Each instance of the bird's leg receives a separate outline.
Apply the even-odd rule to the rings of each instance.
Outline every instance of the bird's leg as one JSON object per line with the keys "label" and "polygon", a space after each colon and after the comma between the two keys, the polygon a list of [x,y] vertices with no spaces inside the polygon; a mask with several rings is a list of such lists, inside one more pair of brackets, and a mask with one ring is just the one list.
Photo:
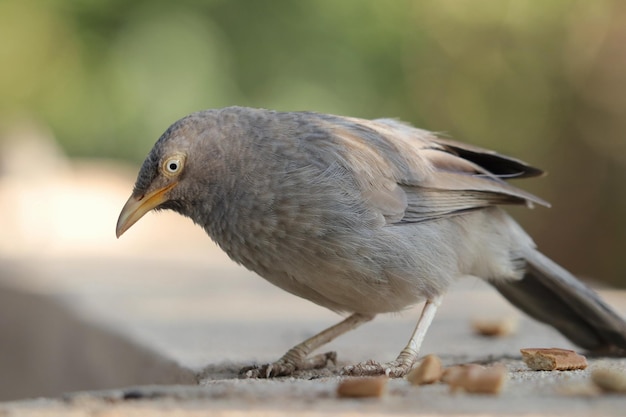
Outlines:
{"label": "bird's leg", "polygon": [[417,359],[421,345],[429,327],[435,315],[437,309],[440,304],[442,297],[438,296],[426,301],[417,324],[407,345],[400,353],[394,361],[382,364],[374,361],[369,361],[354,365],[350,365],[343,368],[342,374],[358,376],[369,375],[386,375],[392,377],[402,377],[410,370]]}
{"label": "bird's leg", "polygon": [[239,374],[245,378],[266,378],[290,375],[297,370],[322,368],[327,365],[328,361],[335,362],[336,358],[336,352],[328,352],[308,358],[309,354],[316,349],[364,323],[373,319],[375,315],[370,315],[354,313],[339,323],[326,329],[297,345],[292,348],[276,362],[260,366],[244,367]]}

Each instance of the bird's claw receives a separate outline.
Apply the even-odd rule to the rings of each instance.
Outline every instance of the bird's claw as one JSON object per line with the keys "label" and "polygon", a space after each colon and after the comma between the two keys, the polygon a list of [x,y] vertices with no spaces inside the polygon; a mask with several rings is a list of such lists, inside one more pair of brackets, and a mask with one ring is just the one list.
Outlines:
{"label": "bird's claw", "polygon": [[368,360],[368,361],[353,365],[346,366],[339,372],[343,375],[356,376],[374,376],[385,375],[389,377],[396,378],[402,377],[408,373],[411,368],[411,364],[397,361],[393,361],[382,364],[372,360]]}
{"label": "bird's claw", "polygon": [[248,366],[241,369],[240,376],[247,379],[254,378],[268,378],[292,375],[296,368],[295,364],[281,361],[278,361],[270,364]]}
{"label": "bird's claw", "polygon": [[318,369],[326,367],[329,362],[336,364],[336,352],[331,351],[298,361],[283,358],[273,363],[261,365],[246,366],[240,370],[239,375],[243,378],[249,379],[254,378],[269,378],[293,375],[296,371],[301,370]]}

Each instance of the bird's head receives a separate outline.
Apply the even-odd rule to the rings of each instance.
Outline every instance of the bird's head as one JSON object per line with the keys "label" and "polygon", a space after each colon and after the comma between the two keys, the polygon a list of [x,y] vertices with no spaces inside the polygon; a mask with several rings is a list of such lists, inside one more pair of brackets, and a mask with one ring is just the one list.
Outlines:
{"label": "bird's head", "polygon": [[209,152],[210,144],[208,139],[214,135],[212,116],[208,111],[186,117],[173,124],[161,137],[156,143],[144,162],[139,172],[132,194],[124,206],[119,216],[115,233],[119,237],[149,211],[155,209],[172,209],[184,214],[187,206],[193,203],[192,198],[200,194],[198,188],[203,185],[197,180],[207,176],[198,171],[206,171],[207,167],[210,162],[207,157],[213,152]]}

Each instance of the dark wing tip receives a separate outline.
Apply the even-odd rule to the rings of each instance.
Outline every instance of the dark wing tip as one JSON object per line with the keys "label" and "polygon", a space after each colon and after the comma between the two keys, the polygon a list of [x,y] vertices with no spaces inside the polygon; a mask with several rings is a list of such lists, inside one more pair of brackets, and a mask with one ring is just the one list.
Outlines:
{"label": "dark wing tip", "polygon": [[529,165],[521,160],[489,151],[469,149],[465,147],[459,147],[446,143],[444,146],[450,149],[460,157],[468,160],[485,169],[494,175],[503,179],[520,178],[528,178],[546,175],[544,171]]}

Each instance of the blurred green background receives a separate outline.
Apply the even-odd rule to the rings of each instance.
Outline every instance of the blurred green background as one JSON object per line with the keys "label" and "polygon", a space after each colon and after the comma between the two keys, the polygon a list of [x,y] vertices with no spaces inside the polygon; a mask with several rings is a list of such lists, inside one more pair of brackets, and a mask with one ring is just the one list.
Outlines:
{"label": "blurred green background", "polygon": [[399,117],[418,126],[519,157],[550,172],[548,177],[519,184],[553,203],[553,209],[513,210],[544,251],[578,275],[626,287],[626,2],[606,0],[489,1],[329,0],[293,1],[182,0],[177,2],[161,0],[0,0],[0,132],[7,132],[26,121],[49,129],[70,156],[125,159],[137,165],[169,124],[192,111],[235,104],[284,110],[311,110],[363,117]]}

